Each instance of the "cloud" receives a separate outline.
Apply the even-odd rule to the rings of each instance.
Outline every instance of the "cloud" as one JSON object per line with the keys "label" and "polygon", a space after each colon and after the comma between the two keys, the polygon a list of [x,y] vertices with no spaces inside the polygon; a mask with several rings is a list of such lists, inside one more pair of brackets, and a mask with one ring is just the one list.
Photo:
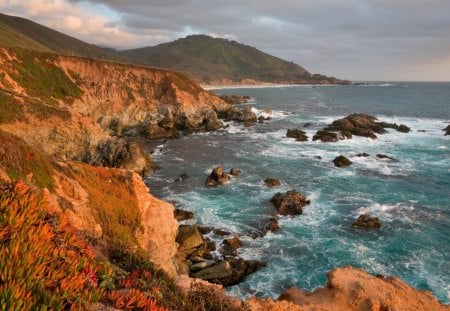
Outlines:
{"label": "cloud", "polygon": [[450,80],[450,41],[448,37],[450,30],[450,2],[446,0],[366,0],[321,0],[309,1],[277,0],[275,6],[273,0],[230,0],[226,1],[210,0],[170,0],[92,0],[88,1],[70,0],[7,0],[0,8],[6,13],[24,16],[89,42],[120,48],[131,48],[162,43],[193,33],[202,33],[234,39],[285,59],[295,61],[309,70],[345,78],[387,80],[394,79],[417,79]]}

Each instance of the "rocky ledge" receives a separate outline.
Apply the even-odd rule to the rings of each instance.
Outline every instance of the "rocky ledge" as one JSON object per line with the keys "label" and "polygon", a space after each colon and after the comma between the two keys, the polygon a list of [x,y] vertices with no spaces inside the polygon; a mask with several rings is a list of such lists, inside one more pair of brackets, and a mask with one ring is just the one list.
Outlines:
{"label": "rocky ledge", "polygon": [[391,128],[403,133],[407,133],[411,130],[408,126],[401,124],[400,125],[393,123],[381,122],[376,118],[372,116],[364,114],[352,114],[344,118],[336,120],[325,128],[323,130],[317,131],[313,137],[313,141],[320,140],[324,142],[337,142],[338,140],[349,139],[354,135],[376,139],[378,134],[383,134],[387,132],[385,128]]}

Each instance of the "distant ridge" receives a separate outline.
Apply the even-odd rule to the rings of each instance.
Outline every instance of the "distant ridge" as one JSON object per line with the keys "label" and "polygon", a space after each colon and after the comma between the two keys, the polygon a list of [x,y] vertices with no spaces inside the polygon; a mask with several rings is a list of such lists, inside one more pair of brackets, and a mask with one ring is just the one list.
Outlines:
{"label": "distant ridge", "polygon": [[135,63],[148,66],[153,66],[185,72],[198,82],[208,84],[219,84],[236,83],[249,84],[262,82],[268,83],[308,84],[313,83],[329,83],[334,84],[347,82],[338,79],[321,75],[314,75],[295,63],[286,61],[263,52],[253,47],[225,39],[212,37],[204,35],[192,35],[175,41],[154,46],[123,51],[119,53]]}
{"label": "distant ridge", "polygon": [[119,55],[109,49],[104,49],[98,46],[84,42],[80,40],[34,22],[24,18],[6,15],[0,13],[0,41],[2,45],[13,47],[20,47],[44,51],[52,51],[56,53],[81,56],[115,60],[121,60]]}

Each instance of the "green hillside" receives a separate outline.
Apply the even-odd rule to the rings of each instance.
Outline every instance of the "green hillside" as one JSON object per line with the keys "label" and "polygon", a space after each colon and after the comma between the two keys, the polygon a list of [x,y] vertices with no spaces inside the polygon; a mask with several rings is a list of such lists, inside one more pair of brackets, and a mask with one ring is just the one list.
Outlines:
{"label": "green hillside", "polygon": [[0,45],[7,46],[15,46],[38,50],[51,51],[58,53],[65,54],[82,56],[115,60],[120,60],[119,56],[111,50],[105,49],[92,44],[87,43],[44,26],[27,19],[3,14],[0,14]]}
{"label": "green hillside", "polygon": [[318,83],[323,82],[334,83],[338,80],[320,75],[313,75],[297,64],[283,60],[260,51],[255,48],[233,41],[201,35],[193,35],[185,38],[155,46],[123,51],[119,52],[136,64],[165,68],[184,72],[188,74],[199,82],[208,83],[219,82],[224,79],[239,82],[243,79],[252,79],[264,82],[283,83]]}

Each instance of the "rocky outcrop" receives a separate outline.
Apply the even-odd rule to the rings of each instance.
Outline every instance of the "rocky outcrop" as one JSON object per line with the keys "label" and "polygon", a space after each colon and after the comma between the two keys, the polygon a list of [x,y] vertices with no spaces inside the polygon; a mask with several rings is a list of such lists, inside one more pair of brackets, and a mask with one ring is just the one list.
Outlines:
{"label": "rocky outcrop", "polygon": [[296,288],[291,288],[283,292],[277,302],[267,298],[262,300],[252,299],[249,302],[251,310],[263,310],[267,311],[286,310],[311,311],[315,310],[328,311],[341,310],[356,311],[375,310],[373,311],[392,310],[404,311],[417,310],[434,310],[438,311],[442,310],[450,310],[450,307],[442,304],[427,291],[418,291],[399,279],[394,277],[376,277],[369,274],[362,269],[348,267],[344,267],[333,270],[327,274],[328,281],[325,287],[319,288],[312,292],[306,292]]}
{"label": "rocky outcrop", "polygon": [[408,133],[411,129],[407,126],[402,124],[398,125],[394,123],[379,122],[378,119],[372,116],[364,114],[353,114],[341,119],[335,120],[323,130],[318,131],[314,136],[312,140],[320,140],[324,142],[335,142],[339,140],[352,138],[352,135],[360,136],[375,139],[377,138],[377,134],[382,134],[386,133],[385,128],[391,128],[404,133]]}
{"label": "rocky outcrop", "polygon": [[378,217],[370,217],[369,215],[365,214],[361,215],[360,215],[356,221],[352,224],[353,227],[366,228],[379,228],[381,227],[381,223]]}
{"label": "rocky outcrop", "polygon": [[188,220],[194,218],[194,213],[192,212],[177,208],[174,211],[174,216],[176,220],[180,222],[181,221]]}
{"label": "rocky outcrop", "polygon": [[302,194],[294,190],[290,190],[284,194],[280,193],[276,193],[271,200],[272,204],[276,207],[279,213],[284,216],[291,215],[298,215],[303,213],[303,207],[311,202]]}
{"label": "rocky outcrop", "polygon": [[345,167],[351,165],[352,163],[349,159],[344,156],[340,155],[341,156],[337,156],[333,161],[334,165],[337,167]]}
{"label": "rocky outcrop", "polygon": [[305,132],[297,128],[293,129],[288,129],[286,135],[286,137],[293,138],[297,139],[295,140],[298,141],[308,141],[308,137],[307,137]]}
{"label": "rocky outcrop", "polygon": [[206,186],[209,187],[214,186],[221,185],[227,182],[231,179],[229,175],[225,173],[221,167],[222,166],[218,166],[213,169],[213,170],[210,175],[207,179],[205,183]]}
{"label": "rocky outcrop", "polygon": [[248,103],[250,99],[250,97],[246,95],[242,96],[236,95],[221,95],[220,98],[227,103],[232,105],[236,105],[246,103]]}
{"label": "rocky outcrop", "polygon": [[450,135],[450,125],[449,125],[442,130],[445,132],[444,136]]}
{"label": "rocky outcrop", "polygon": [[277,187],[281,185],[281,181],[280,179],[272,178],[266,178],[264,181],[265,184],[269,187]]}

